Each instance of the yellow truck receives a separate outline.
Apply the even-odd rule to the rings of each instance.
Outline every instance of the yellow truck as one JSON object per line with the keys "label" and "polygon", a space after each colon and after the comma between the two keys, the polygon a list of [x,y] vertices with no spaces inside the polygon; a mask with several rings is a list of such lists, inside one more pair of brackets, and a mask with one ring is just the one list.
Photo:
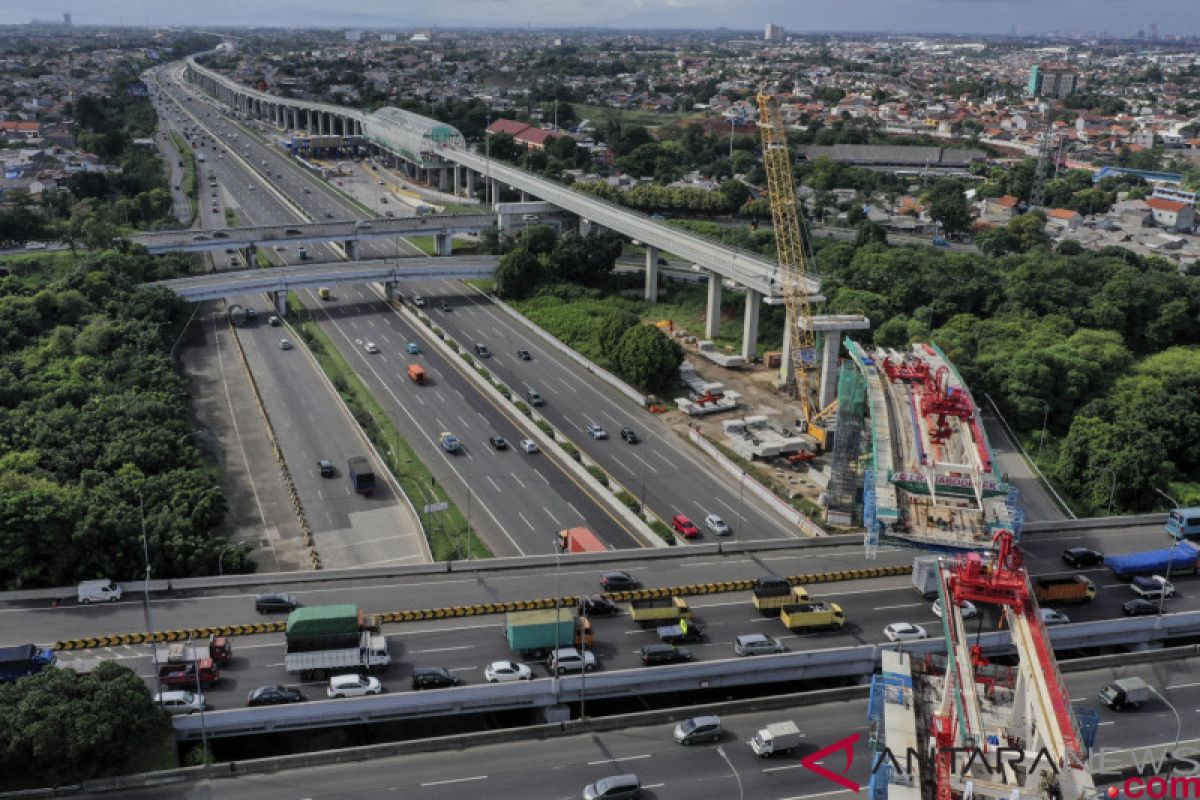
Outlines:
{"label": "yellow truck", "polygon": [[755,608],[764,616],[777,616],[783,606],[809,602],[809,596],[805,588],[801,586],[793,586],[786,578],[771,576],[756,579],[752,594],[752,602]]}
{"label": "yellow truck", "polygon": [[845,613],[837,603],[817,602],[783,605],[780,611],[780,619],[789,630],[795,633],[806,633],[827,630],[839,630],[845,625]]}
{"label": "yellow truck", "polygon": [[321,300],[329,300],[332,298],[331,291],[328,287],[320,287],[318,291]]}
{"label": "yellow truck", "polygon": [[657,625],[667,621],[677,622],[681,619],[691,619],[692,613],[685,599],[678,597],[665,597],[630,601],[629,608],[631,618],[636,622],[644,625],[653,624]]}

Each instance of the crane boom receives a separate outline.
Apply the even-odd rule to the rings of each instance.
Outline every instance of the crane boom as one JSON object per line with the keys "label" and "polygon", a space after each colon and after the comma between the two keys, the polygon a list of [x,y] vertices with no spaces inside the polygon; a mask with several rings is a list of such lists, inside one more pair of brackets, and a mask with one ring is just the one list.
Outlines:
{"label": "crane boom", "polygon": [[770,95],[757,94],[764,168],[767,176],[768,193],[774,228],[782,292],[786,309],[791,365],[795,377],[792,387],[794,396],[800,401],[802,417],[812,433],[816,415],[810,371],[816,366],[816,349],[810,302],[805,288],[806,268],[805,251],[797,204],[790,151],[779,110]]}

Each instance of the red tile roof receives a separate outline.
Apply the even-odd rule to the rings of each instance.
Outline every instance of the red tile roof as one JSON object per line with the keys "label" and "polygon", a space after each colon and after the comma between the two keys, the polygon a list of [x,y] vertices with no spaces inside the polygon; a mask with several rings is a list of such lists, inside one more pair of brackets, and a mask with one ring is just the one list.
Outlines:
{"label": "red tile roof", "polygon": [[1008,208],[1014,208],[1020,203],[1017,197],[1006,195],[994,200],[995,204]]}
{"label": "red tile roof", "polygon": [[1048,215],[1050,218],[1068,220],[1072,219],[1079,216],[1078,212],[1068,209],[1057,208],[1051,210]]}
{"label": "red tile roof", "polygon": [[3,120],[0,123],[0,130],[12,132],[36,132],[40,131],[41,123],[34,121],[25,121]]}
{"label": "red tile roof", "polygon": [[528,123],[521,122],[504,118],[501,118],[492,123],[487,129],[487,132],[492,134],[505,133],[515,136],[530,127]]}
{"label": "red tile roof", "polygon": [[1145,201],[1151,208],[1163,211],[1177,213],[1188,207],[1186,203],[1162,198],[1151,197]]}
{"label": "red tile roof", "polygon": [[544,146],[549,141],[555,138],[558,138],[559,134],[530,126],[528,126],[514,137],[519,142],[530,144],[537,146]]}

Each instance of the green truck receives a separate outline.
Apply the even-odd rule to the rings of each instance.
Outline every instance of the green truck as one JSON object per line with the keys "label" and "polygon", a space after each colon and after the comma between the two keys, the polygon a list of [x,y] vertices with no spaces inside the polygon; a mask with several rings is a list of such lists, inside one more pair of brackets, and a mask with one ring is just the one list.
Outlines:
{"label": "green truck", "polygon": [[665,622],[677,622],[682,619],[689,619],[693,616],[686,600],[680,597],[664,597],[641,600],[630,601],[630,615],[633,620],[644,625],[652,624],[659,625]]}
{"label": "green truck", "polygon": [[575,643],[576,621],[573,611],[567,607],[514,612],[506,613],[506,634],[510,649],[528,657],[542,657],[557,647],[570,647]]}
{"label": "green truck", "polygon": [[285,636],[289,653],[357,646],[364,631],[378,632],[379,627],[375,617],[366,614],[354,603],[333,605],[305,607],[292,611],[287,620]]}

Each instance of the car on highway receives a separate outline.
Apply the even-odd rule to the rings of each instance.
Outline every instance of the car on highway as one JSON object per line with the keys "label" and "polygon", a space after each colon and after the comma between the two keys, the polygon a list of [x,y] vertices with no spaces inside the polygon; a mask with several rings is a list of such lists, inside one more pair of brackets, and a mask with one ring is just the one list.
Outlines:
{"label": "car on highway", "polygon": [[887,639],[892,642],[913,641],[927,638],[928,634],[924,627],[915,624],[903,622],[886,625],[884,629],[884,634]]}
{"label": "car on highway", "polygon": [[607,571],[602,574],[600,578],[601,586],[605,589],[610,591],[631,589],[639,587],[639,581],[628,572],[620,571]]}
{"label": "car on highway", "polygon": [[580,616],[612,616],[620,613],[620,607],[613,601],[607,598],[600,596],[587,596],[579,598],[577,605],[577,610]]}
{"label": "car on highway", "polygon": [[678,744],[687,745],[702,741],[710,741],[715,742],[720,740],[722,735],[722,729],[720,717],[713,715],[702,715],[685,720],[676,725],[673,731],[673,737]]}
{"label": "car on highway", "polygon": [[474,353],[480,358],[489,358],[491,354],[487,346],[483,344],[477,343],[474,346]]}
{"label": "car on highway", "polygon": [[412,690],[446,688],[461,685],[462,681],[455,673],[448,669],[441,667],[414,667],[411,682]]}
{"label": "car on highway", "polygon": [[584,787],[582,794],[583,800],[623,800],[640,797],[640,781],[635,774],[624,774],[604,777]]}
{"label": "car on highway", "polygon": [[1069,617],[1060,611],[1050,608],[1041,608],[1039,611],[1043,626],[1051,626],[1071,623]]}
{"label": "car on highway", "polygon": [[301,702],[306,699],[304,694],[299,690],[293,687],[278,685],[259,686],[248,694],[247,706],[254,707],[287,704]]}
{"label": "car on highway", "polygon": [[425,307],[427,304],[427,300],[420,295],[414,294],[411,299],[412,304],[416,307]]}
{"label": "car on highway", "polygon": [[417,355],[421,353],[420,347],[417,343],[413,342],[407,342],[405,348],[407,353],[413,355]]}
{"label": "car on highway", "polygon": [[488,442],[495,450],[506,450],[508,446],[507,442],[502,436],[494,435],[489,437]]}
{"label": "car on highway", "polygon": [[205,241],[210,240],[208,236],[201,234],[192,236],[192,241]]}
{"label": "car on highway", "polygon": [[255,608],[258,613],[289,612],[294,611],[300,604],[294,594],[272,593],[264,593],[256,596],[255,601]]}
{"label": "car on highway", "polygon": [[1064,550],[1061,557],[1064,563],[1073,568],[1078,568],[1103,565],[1104,561],[1104,557],[1102,553],[1092,548],[1080,547],[1073,547]]}
{"label": "car on highway", "polygon": [[204,710],[207,706],[204,695],[185,690],[170,690],[154,694],[154,701],[169,714],[174,715],[189,714]]}
{"label": "car on highway", "polygon": [[525,349],[519,349],[516,351],[516,355],[520,360],[527,361],[533,359],[529,351]]}
{"label": "car on highway", "polygon": [[439,307],[440,311],[447,313],[452,311],[452,307],[444,300],[440,302]]}
{"label": "car on highway", "polygon": [[273,327],[277,327],[281,325],[281,322],[278,316],[274,315],[268,316],[268,324]]}
{"label": "car on highway", "polygon": [[[978,609],[974,604],[966,600],[962,600],[959,605],[961,615],[963,619],[971,619],[978,616]],[[943,610],[942,601],[940,598],[933,603],[931,609],[933,614],[940,619],[943,617]]]}
{"label": "car on highway", "polygon": [[544,405],[544,398],[536,391],[531,389],[526,392],[531,405],[538,407]]}
{"label": "car on highway", "polygon": [[229,238],[229,234],[224,231],[215,231],[212,235],[214,239],[220,239]]}
{"label": "car on highway", "polygon": [[279,346],[281,350],[290,350],[293,346],[289,340],[285,338],[279,339]]}
{"label": "car on highway", "polygon": [[369,341],[365,343],[364,348],[367,353],[376,354],[380,352],[378,345],[373,342]]}
{"label": "car on highway", "polygon": [[540,451],[537,444],[532,439],[521,439],[518,446],[528,454],[534,454]]}
{"label": "car on highway", "polygon": [[626,427],[621,427],[619,433],[621,439],[630,444],[637,444],[640,440],[636,432],[632,428]]}
{"label": "car on highway", "polygon": [[715,514],[708,514],[705,519],[705,526],[714,534],[720,536],[730,535],[732,531],[729,525],[719,516]]}
{"label": "car on highway", "polygon": [[381,683],[377,678],[369,676],[363,676],[356,674],[344,674],[334,676],[330,678],[326,691],[327,696],[331,698],[358,697],[381,694],[383,690]]}
{"label": "car on highway", "polygon": [[300,235],[303,233],[299,228],[290,227],[285,229],[285,235]]}
{"label": "car on highway", "polygon": [[598,424],[594,423],[588,423],[586,429],[589,436],[595,440],[600,440],[607,439],[608,435],[604,428]]}
{"label": "car on highway", "polygon": [[692,660],[692,654],[690,649],[669,644],[650,644],[642,646],[639,655],[642,664],[646,666],[687,662]]}
{"label": "car on highway", "polygon": [[336,474],[336,468],[332,461],[326,459],[322,459],[317,462],[319,473],[321,477],[334,477]]}
{"label": "car on highway", "polygon": [[699,530],[687,515],[677,514],[672,517],[671,523],[674,530],[686,538],[696,538],[700,534]]}
{"label": "car on highway", "polygon": [[1127,616],[1135,616],[1154,615],[1158,613],[1159,608],[1159,604],[1142,598],[1138,598],[1127,602],[1122,605],[1122,613]]}
{"label": "car on highway", "polygon": [[734,653],[740,657],[782,653],[787,651],[786,645],[777,638],[761,634],[755,633],[740,635],[736,638],[734,644]]}
{"label": "car on highway", "polygon": [[560,675],[569,671],[576,671],[591,672],[596,668],[596,658],[594,653],[590,651],[581,654],[576,648],[560,648],[551,651],[547,663],[551,672]]}
{"label": "car on highway", "polygon": [[355,225],[355,229],[370,229],[373,227],[369,221],[365,220],[359,220]]}
{"label": "car on highway", "polygon": [[527,665],[509,661],[497,661],[489,664],[484,671],[485,679],[490,683],[512,682],[533,679],[532,669]]}

